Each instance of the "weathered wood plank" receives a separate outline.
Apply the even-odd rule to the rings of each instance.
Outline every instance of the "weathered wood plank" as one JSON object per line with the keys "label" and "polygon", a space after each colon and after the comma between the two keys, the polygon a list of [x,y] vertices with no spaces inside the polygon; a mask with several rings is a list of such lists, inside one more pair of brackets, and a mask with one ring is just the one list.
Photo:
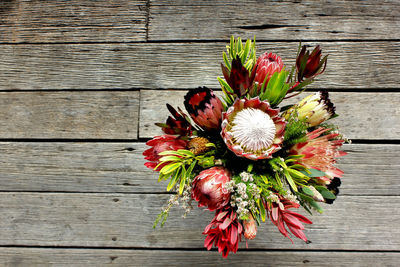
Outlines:
{"label": "weathered wood plank", "polygon": [[52,1],[2,0],[0,4],[0,43],[22,43],[75,42],[113,42],[142,41],[146,40],[146,0],[92,1],[87,0],[81,1],[76,0],[70,1],[64,1],[60,0]]}
{"label": "weathered wood plank", "polygon": [[[222,52],[225,48],[226,43],[141,43],[137,44],[63,44],[41,45],[0,45],[0,90],[15,89],[84,89],[147,88],[151,89],[168,88],[183,89],[204,86],[220,88],[216,76],[222,76],[220,65],[222,61]],[[400,61],[400,42],[328,42],[321,44],[325,53],[329,53],[328,67],[325,73],[310,87],[315,88],[371,89],[388,88],[399,88],[397,77]],[[263,43],[259,42],[257,46],[259,55],[265,51],[272,51],[278,53],[289,67],[294,63],[297,50],[297,44],[292,42],[279,42]]]}
{"label": "weathered wood plank", "polygon": [[[204,237],[201,233],[212,217],[213,213],[197,209],[185,220],[181,219],[180,210],[173,210],[164,229],[152,230],[152,222],[169,196],[152,194],[125,194],[37,193],[0,193],[0,200],[0,232],[1,236],[0,245],[57,246],[122,247],[148,248],[199,248],[203,247]],[[312,244],[306,244],[298,239],[293,246],[289,239],[282,237],[274,225],[268,223],[260,227],[257,238],[249,244],[250,248],[302,249],[363,250],[398,250],[400,243],[400,229],[399,225],[400,215],[395,211],[400,209],[399,196],[343,196],[336,203],[326,208],[325,214],[311,216],[314,224],[306,228],[306,233]]]}
{"label": "weathered wood plank", "polygon": [[[360,94],[354,93],[332,92],[331,98],[336,107],[336,111],[340,116],[333,121],[340,126],[341,131],[347,138],[354,139],[399,139],[400,135],[400,109],[398,105],[400,101],[400,94],[396,93],[364,93]],[[169,114],[165,104],[169,103],[174,106],[179,106],[183,108],[183,98],[186,92],[178,91],[151,91],[141,90],[141,111],[139,137],[151,137],[162,133],[159,127],[154,125],[155,122],[164,122]],[[298,98],[293,100],[289,99],[285,103],[292,104],[297,102]],[[301,95],[303,97],[308,94],[312,94],[307,92]]]}
{"label": "weathered wood plank", "polygon": [[348,1],[344,0],[331,2],[327,1],[259,1],[255,0],[249,1],[232,0],[222,1],[176,1],[172,4],[167,0],[151,0],[149,35],[150,40],[223,40],[229,38],[231,34],[240,35],[247,38],[251,38],[255,35],[261,40],[297,40],[302,39],[313,40],[330,39],[334,40],[347,39],[395,39],[399,37],[398,28],[400,24],[399,17],[400,13],[397,1],[386,1],[382,2],[370,1]]}
{"label": "weathered wood plank", "polygon": [[168,250],[144,250],[136,249],[132,250],[110,249],[60,249],[38,248],[3,248],[0,248],[0,260],[6,267],[29,266],[100,266],[189,266],[243,266],[243,262],[248,266],[305,266],[328,267],[348,266],[361,267],[369,267],[382,266],[393,267],[397,266],[400,259],[400,253],[396,252],[389,253],[369,252],[341,252],[321,251],[315,252],[303,251],[299,252],[285,251],[248,251],[244,250],[240,251],[236,254],[229,255],[228,259],[223,259],[219,253],[215,251],[190,251]]}
{"label": "weathered wood plank", "polygon": [[129,139],[137,139],[137,132],[139,101],[139,91],[117,92],[102,91],[92,92],[72,92],[22,92],[10,93],[0,92],[0,127],[1,129],[0,138],[65,138],[88,139],[107,138],[116,139],[122,138]]}
{"label": "weathered wood plank", "polygon": [[[157,174],[145,167],[142,153],[147,147],[142,143],[65,143],[59,142],[53,143],[44,142],[25,143],[2,142],[0,146],[0,167],[1,191],[33,191],[76,192],[127,192],[131,193],[152,192],[165,192],[166,183],[157,183]],[[340,161],[338,167],[346,172],[342,180],[341,195],[389,195],[398,196],[400,191],[400,178],[398,174],[400,167],[400,145],[377,145],[353,144],[344,146],[344,150],[350,153]]]}

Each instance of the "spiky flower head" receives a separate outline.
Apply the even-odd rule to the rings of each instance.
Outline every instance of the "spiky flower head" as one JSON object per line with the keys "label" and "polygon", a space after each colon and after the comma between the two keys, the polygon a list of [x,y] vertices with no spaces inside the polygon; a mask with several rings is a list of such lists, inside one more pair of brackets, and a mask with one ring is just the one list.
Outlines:
{"label": "spiky flower head", "polygon": [[184,104],[187,111],[190,115],[194,122],[201,127],[206,130],[214,130],[219,129],[222,117],[222,113],[224,110],[223,105],[220,99],[216,96],[212,90],[206,87],[201,87],[189,91],[185,96]]}
{"label": "spiky flower head", "polygon": [[167,104],[166,105],[172,116],[168,116],[166,123],[154,123],[158,126],[161,127],[164,133],[169,134],[176,134],[182,136],[190,136],[192,133],[192,125],[191,125],[189,117],[178,107],[178,111],[174,109],[171,105]]}
{"label": "spiky flower head", "polygon": [[256,222],[251,214],[250,213],[248,221],[247,219],[243,221],[244,231],[244,237],[251,240],[255,238],[257,233],[257,226]]}
{"label": "spiky flower head", "polygon": [[278,116],[279,109],[272,109],[267,101],[262,101],[257,97],[249,100],[248,98],[237,99],[231,107],[224,113],[223,118],[221,135],[228,148],[238,156],[247,158],[253,160],[271,158],[273,153],[280,149],[283,141],[284,130],[286,123],[284,119]]}
{"label": "spiky flower head", "polygon": [[331,133],[323,135],[325,133],[330,130],[321,127],[307,134],[307,141],[305,142],[296,144],[290,149],[289,153],[295,155],[304,155],[304,157],[299,159],[298,163],[308,168],[318,169],[327,175],[319,178],[320,181],[329,184],[334,177],[342,177],[343,173],[344,172],[334,166],[337,157],[343,156],[347,154],[346,152],[337,150],[344,142],[344,140],[340,139],[338,133]]}

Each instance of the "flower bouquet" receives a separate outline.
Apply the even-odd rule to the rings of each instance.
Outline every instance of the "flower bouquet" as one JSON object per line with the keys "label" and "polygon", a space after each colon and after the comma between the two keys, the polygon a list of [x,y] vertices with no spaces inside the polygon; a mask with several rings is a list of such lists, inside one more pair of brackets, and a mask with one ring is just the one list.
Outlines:
{"label": "flower bouquet", "polygon": [[165,123],[158,123],[165,135],[157,136],[146,143],[150,147],[143,154],[148,161],[144,165],[160,173],[158,181],[168,181],[167,190],[175,192],[154,223],[154,228],[159,223],[163,225],[172,206],[181,203],[186,215],[192,208],[191,201],[196,200],[199,206],[215,212],[215,217],[202,233],[206,236],[204,245],[209,251],[214,244],[225,258],[231,252],[236,252],[243,236],[246,240],[255,238],[258,224],[269,219],[283,235],[290,239],[289,231],[296,237],[307,242],[303,224],[312,224],[308,218],[293,211],[301,206],[310,213],[314,210],[322,212],[319,202],[332,204],[338,194],[343,172],[334,166],[337,157],[347,154],[337,149],[346,141],[337,131],[337,126],[325,122],[337,115],[326,91],[317,92],[306,97],[300,102],[279,107],[282,101],[297,95],[313,82],[315,77],[324,72],[328,56],[322,57],[319,45],[310,52],[305,46],[299,45],[296,62],[290,70],[286,69],[280,57],[272,53],[265,53],[256,59],[255,41],[249,40],[243,45],[241,40],[232,37],[223,58],[222,71],[224,78],[218,77],[221,88],[221,100],[210,88],[202,87],[189,91],[184,98],[184,105],[189,116],[180,109],[166,104],[171,114]]}

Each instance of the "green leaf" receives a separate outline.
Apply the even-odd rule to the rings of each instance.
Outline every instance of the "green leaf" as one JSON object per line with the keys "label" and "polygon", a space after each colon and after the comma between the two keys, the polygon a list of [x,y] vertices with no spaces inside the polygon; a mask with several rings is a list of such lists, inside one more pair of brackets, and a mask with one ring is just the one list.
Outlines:
{"label": "green leaf", "polygon": [[336,199],[336,197],[330,190],[323,186],[314,186],[321,194],[325,199]]}
{"label": "green leaf", "polygon": [[266,213],[265,208],[261,200],[262,199],[258,199],[257,204],[258,204],[261,218],[261,219],[264,223],[266,219]]}
{"label": "green leaf", "polygon": [[227,56],[225,52],[223,52],[223,59],[227,68],[230,70],[231,70],[231,65],[230,61],[229,61]]}
{"label": "green leaf", "polygon": [[178,168],[183,164],[181,163],[173,163],[168,165],[167,165],[163,167],[160,171],[160,173],[165,174],[171,173],[172,172]]}
{"label": "green leaf", "polygon": [[306,194],[310,196],[314,196],[314,192],[308,187],[307,186],[303,186],[302,189],[302,191]]}
{"label": "green leaf", "polygon": [[158,160],[161,162],[172,161],[182,161],[182,158],[175,156],[164,156]]}
{"label": "green leaf", "polygon": [[177,182],[178,182],[179,178],[180,169],[176,170],[176,171],[172,177],[167,187],[167,191],[169,191],[174,187]]}
{"label": "green leaf", "polygon": [[166,150],[168,151],[163,151],[157,154],[161,156],[173,155],[180,156],[180,155],[177,151],[171,150]]}
{"label": "green leaf", "polygon": [[323,210],[317,202],[313,200],[314,201],[311,201],[309,202],[312,207],[316,209],[319,213],[323,213]]}
{"label": "green leaf", "polygon": [[309,175],[306,176],[313,177],[322,177],[327,175],[326,173],[319,170],[310,168],[311,169],[307,169],[311,172],[310,173]]}
{"label": "green leaf", "polygon": [[252,40],[248,39],[245,44],[245,46],[243,52],[242,59],[241,57],[242,64],[245,64],[247,58],[250,50],[251,41]]}
{"label": "green leaf", "polygon": [[284,170],[283,172],[286,178],[286,179],[293,191],[297,192],[298,190],[296,185],[293,179],[287,170]]}
{"label": "green leaf", "polygon": [[179,195],[182,195],[186,181],[186,171],[183,165],[182,167],[182,171],[180,184],[179,189]]}

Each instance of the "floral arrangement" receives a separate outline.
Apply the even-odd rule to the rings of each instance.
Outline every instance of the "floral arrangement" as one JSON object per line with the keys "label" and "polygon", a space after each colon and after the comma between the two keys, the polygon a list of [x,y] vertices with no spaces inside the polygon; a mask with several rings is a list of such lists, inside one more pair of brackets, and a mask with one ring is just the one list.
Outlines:
{"label": "floral arrangement", "polygon": [[171,114],[165,123],[158,123],[165,135],[155,137],[146,144],[151,147],[144,152],[147,167],[159,172],[159,181],[168,181],[167,191],[175,191],[154,223],[154,228],[159,223],[164,224],[172,207],[180,202],[185,211],[184,218],[192,208],[191,201],[196,200],[199,206],[215,212],[215,217],[202,233],[206,236],[204,245],[209,251],[214,244],[225,258],[231,252],[236,252],[243,236],[247,240],[256,238],[257,225],[269,218],[282,234],[290,239],[289,231],[296,237],[307,242],[303,224],[312,224],[308,218],[293,211],[301,206],[309,213],[313,210],[322,213],[321,202],[332,204],[339,192],[343,172],[334,166],[336,158],[347,154],[337,149],[346,141],[338,132],[336,126],[325,121],[337,116],[327,91],[315,92],[297,103],[278,107],[283,100],[300,94],[316,77],[325,71],[328,56],[322,57],[319,45],[310,52],[305,46],[299,45],[296,62],[290,70],[286,69],[281,58],[274,53],[265,53],[256,59],[255,41],[249,40],[243,45],[241,39],[232,38],[223,55],[222,73],[224,78],[217,77],[222,89],[222,101],[210,88],[202,87],[189,91],[184,98],[184,105],[190,117],[179,108],[167,107]]}

